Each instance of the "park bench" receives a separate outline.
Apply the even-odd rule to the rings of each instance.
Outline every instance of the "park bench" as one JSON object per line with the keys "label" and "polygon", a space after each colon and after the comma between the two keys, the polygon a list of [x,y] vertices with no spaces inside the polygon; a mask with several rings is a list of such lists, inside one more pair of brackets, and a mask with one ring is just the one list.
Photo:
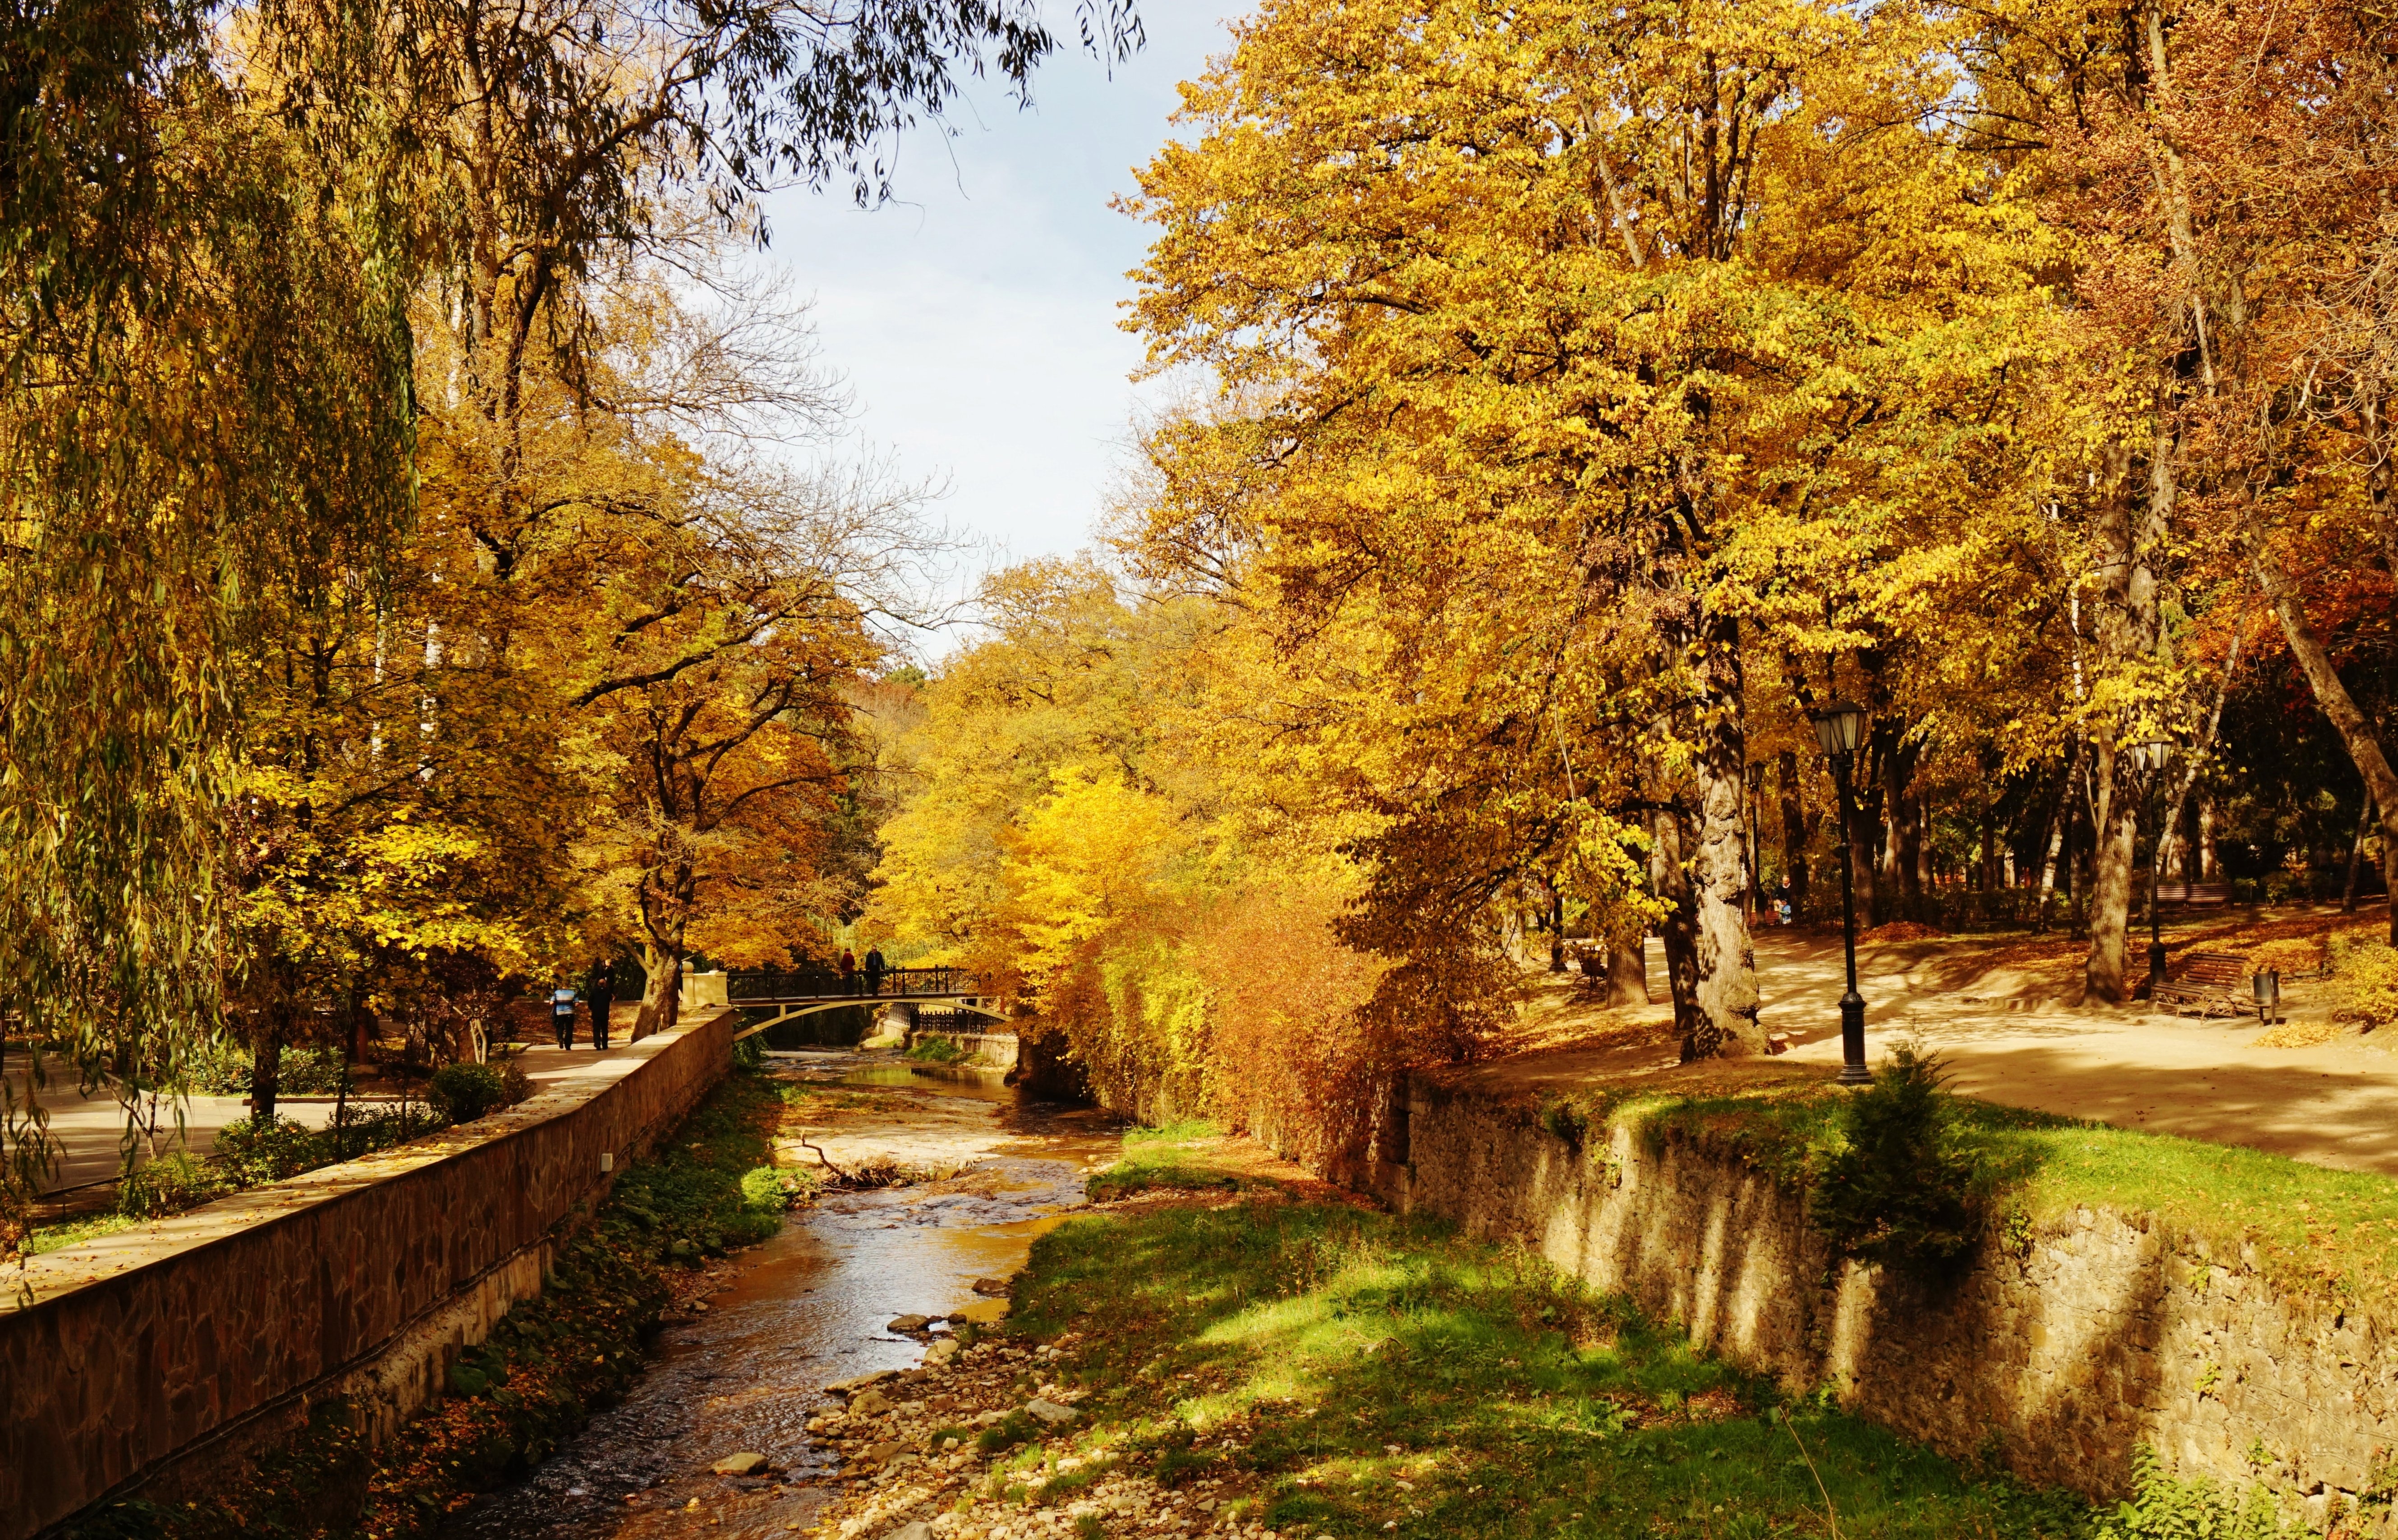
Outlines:
{"label": "park bench", "polygon": [[2229,881],[2200,881],[2196,882],[2162,882],[2157,887],[2156,897],[2159,904],[2189,906],[2228,905],[2230,895]]}
{"label": "park bench", "polygon": [[2220,1013],[2229,1016],[2243,1016],[2254,1005],[2245,958],[2234,954],[2203,952],[2189,954],[2182,961],[2180,973],[2155,987],[2150,1008],[2169,1008],[2177,1015],[2193,1009],[2202,1019]]}

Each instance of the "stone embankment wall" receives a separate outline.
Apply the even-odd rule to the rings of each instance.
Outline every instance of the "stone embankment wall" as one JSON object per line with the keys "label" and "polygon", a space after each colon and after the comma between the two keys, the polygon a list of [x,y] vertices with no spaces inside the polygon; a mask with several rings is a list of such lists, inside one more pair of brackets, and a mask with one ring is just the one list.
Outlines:
{"label": "stone embankment wall", "polygon": [[0,1313],[0,1540],[34,1535],[99,1502],[128,1494],[172,1495],[181,1469],[222,1468],[303,1421],[312,1404],[347,1397],[378,1440],[437,1394],[457,1352],[481,1339],[512,1302],[539,1292],[553,1236],[602,1195],[617,1172],[680,1120],[729,1067],[732,1015],[713,1011],[679,1032],[632,1045],[556,1091],[439,1136],[211,1204],[157,1225],[73,1248],[74,1278],[53,1277],[65,1252],[34,1261],[34,1303]]}
{"label": "stone embankment wall", "polygon": [[2216,1252],[2138,1216],[2084,1210],[2035,1225],[2030,1236],[1991,1238],[1962,1277],[1941,1286],[1839,1260],[1808,1223],[1799,1199],[1733,1158],[1675,1141],[1656,1149],[1631,1129],[1594,1130],[1581,1147],[1543,1127],[1535,1109],[1467,1089],[1417,1080],[1396,1100],[1373,1185],[1400,1209],[1432,1212],[1485,1239],[1518,1239],[1591,1285],[1629,1295],[1654,1319],[1678,1322],[1693,1343],[1800,1392],[1827,1386],[1852,1410],[1960,1458],[1996,1459],[2029,1481],[2110,1498],[2128,1490],[2135,1449],[2149,1445],[2180,1472],[2300,1494],[2310,1520],[2387,1480],[2398,1457],[2398,1325],[2273,1289],[2243,1254]]}
{"label": "stone embankment wall", "polygon": [[1015,1069],[1017,1064],[1019,1045],[1017,1038],[1013,1033],[966,1033],[936,1029],[909,1028],[904,1041],[909,1049],[936,1037],[955,1045],[963,1056],[955,1061],[960,1066],[1007,1071]]}

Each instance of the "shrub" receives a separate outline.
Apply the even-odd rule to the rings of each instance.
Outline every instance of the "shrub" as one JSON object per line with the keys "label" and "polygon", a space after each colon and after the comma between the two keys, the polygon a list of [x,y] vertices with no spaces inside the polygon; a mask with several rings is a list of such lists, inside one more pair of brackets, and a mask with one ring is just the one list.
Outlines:
{"label": "shrub", "polygon": [[228,1123],[218,1136],[214,1159],[233,1186],[244,1188],[281,1181],[333,1160],[332,1141],[315,1131],[269,1114],[262,1118],[255,1116]]}
{"label": "shrub", "polygon": [[733,1044],[732,1062],[736,1070],[756,1071],[763,1068],[765,1061],[763,1045],[757,1037],[739,1038]]}
{"label": "shrub", "polygon": [[118,1212],[134,1217],[156,1217],[179,1212],[207,1202],[231,1190],[231,1185],[214,1166],[179,1150],[163,1156],[129,1175],[119,1187]]}
{"label": "shrub", "polygon": [[[344,1060],[340,1049],[327,1048],[286,1048],[278,1063],[278,1091],[287,1094],[332,1094],[341,1088]],[[204,1094],[247,1095],[251,1086],[252,1056],[247,1046],[235,1041],[221,1041],[191,1063],[192,1090]]]}
{"label": "shrub", "polygon": [[2337,937],[2333,943],[2331,956],[2337,984],[2337,1011],[2341,1019],[2358,1022],[2368,1031],[2398,1024],[2398,949],[2378,939]]}
{"label": "shrub", "polygon": [[504,1105],[511,1106],[520,1105],[533,1094],[533,1085],[516,1055],[511,1054],[505,1062],[501,1069],[502,1094]]}
{"label": "shrub", "polygon": [[1985,1205],[1972,1153],[1963,1145],[1936,1059],[1903,1043],[1893,1050],[1871,1086],[1849,1099],[1812,1187],[1808,1205],[1813,1222],[1847,1254],[1883,1264],[1937,1264],[1957,1261],[1977,1239]]}
{"label": "shrub", "polygon": [[927,1036],[907,1051],[906,1057],[915,1061],[945,1065],[954,1064],[964,1055],[964,1050],[953,1039],[938,1035]]}
{"label": "shrub", "polygon": [[438,1115],[452,1124],[472,1121],[506,1103],[506,1082],[502,1069],[492,1065],[460,1062],[444,1065],[429,1078],[425,1097]]}

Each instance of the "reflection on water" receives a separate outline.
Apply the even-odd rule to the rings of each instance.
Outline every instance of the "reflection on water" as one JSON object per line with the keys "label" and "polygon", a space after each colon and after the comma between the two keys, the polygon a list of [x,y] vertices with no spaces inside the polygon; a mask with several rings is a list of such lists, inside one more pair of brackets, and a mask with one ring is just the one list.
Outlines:
{"label": "reflection on water", "polygon": [[[973,1279],[1014,1272],[1035,1237],[1081,1202],[1087,1172],[1115,1158],[1117,1121],[1091,1109],[1022,1101],[994,1075],[948,1069],[936,1077],[887,1058],[814,1053],[776,1060],[777,1074],[885,1093],[888,1101],[842,1127],[848,1142],[886,1134],[918,1161],[929,1140],[957,1142],[958,1177],[912,1185],[838,1194],[799,1214],[772,1240],[740,1256],[705,1315],[669,1326],[656,1344],[651,1369],[624,1404],[600,1414],[569,1446],[518,1486],[487,1497],[447,1527],[450,1536],[628,1537],[690,1531],[692,1501],[732,1533],[773,1534],[807,1522],[822,1500],[811,1482],[829,1463],[803,1428],[828,1403],[822,1385],[874,1371],[912,1366],[923,1346],[882,1329],[897,1314],[944,1315],[974,1301]],[[771,1480],[714,1477],[708,1465],[740,1450],[765,1453],[782,1474]]]}

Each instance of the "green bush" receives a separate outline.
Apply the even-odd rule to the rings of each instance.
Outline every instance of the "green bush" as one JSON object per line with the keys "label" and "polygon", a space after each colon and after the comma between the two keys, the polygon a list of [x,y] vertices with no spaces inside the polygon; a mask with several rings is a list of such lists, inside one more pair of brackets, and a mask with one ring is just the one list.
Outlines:
{"label": "green bush", "polygon": [[2332,960],[2336,980],[2338,1015],[2343,1019],[2358,1022],[2368,1031],[2398,1024],[2398,950],[2378,938],[2336,937],[2332,944]]}
{"label": "green bush", "polygon": [[1904,1043],[1893,1050],[1871,1086],[1850,1098],[1815,1172],[1808,1201],[1812,1219],[1845,1253],[1871,1262],[1898,1265],[1951,1263],[1961,1257],[1978,1239],[1986,1202],[1975,1167],[1946,1095],[1938,1060]]}
{"label": "green bush", "polygon": [[[279,1058],[277,1085],[280,1093],[296,1095],[334,1094],[341,1089],[344,1057],[336,1047],[286,1049]],[[251,1088],[252,1056],[247,1045],[230,1039],[217,1043],[191,1064],[192,1089],[198,1094],[247,1095]]]}
{"label": "green bush", "polygon": [[2243,1493],[2227,1490],[2203,1478],[2184,1481],[2172,1478],[2149,1448],[2135,1453],[2135,1495],[2099,1521],[2093,1540],[2281,1540],[2312,1533],[2301,1522],[2284,1520],[2274,1494],[2258,1485]]}
{"label": "green bush", "polygon": [[908,1050],[905,1056],[914,1061],[952,1065],[964,1056],[965,1051],[963,1047],[951,1038],[937,1034],[924,1038]]}
{"label": "green bush", "polygon": [[441,1066],[427,1081],[426,1099],[438,1115],[450,1123],[465,1123],[506,1104],[507,1086],[503,1070],[493,1065],[459,1062]]}
{"label": "green bush", "polygon": [[213,1160],[235,1187],[244,1188],[280,1181],[333,1161],[332,1141],[317,1132],[269,1114],[263,1118],[254,1116],[227,1124],[218,1136]]}
{"label": "green bush", "polygon": [[217,1167],[179,1150],[163,1156],[135,1172],[119,1187],[118,1212],[133,1217],[156,1217],[179,1212],[207,1202],[231,1190],[233,1185]]}

